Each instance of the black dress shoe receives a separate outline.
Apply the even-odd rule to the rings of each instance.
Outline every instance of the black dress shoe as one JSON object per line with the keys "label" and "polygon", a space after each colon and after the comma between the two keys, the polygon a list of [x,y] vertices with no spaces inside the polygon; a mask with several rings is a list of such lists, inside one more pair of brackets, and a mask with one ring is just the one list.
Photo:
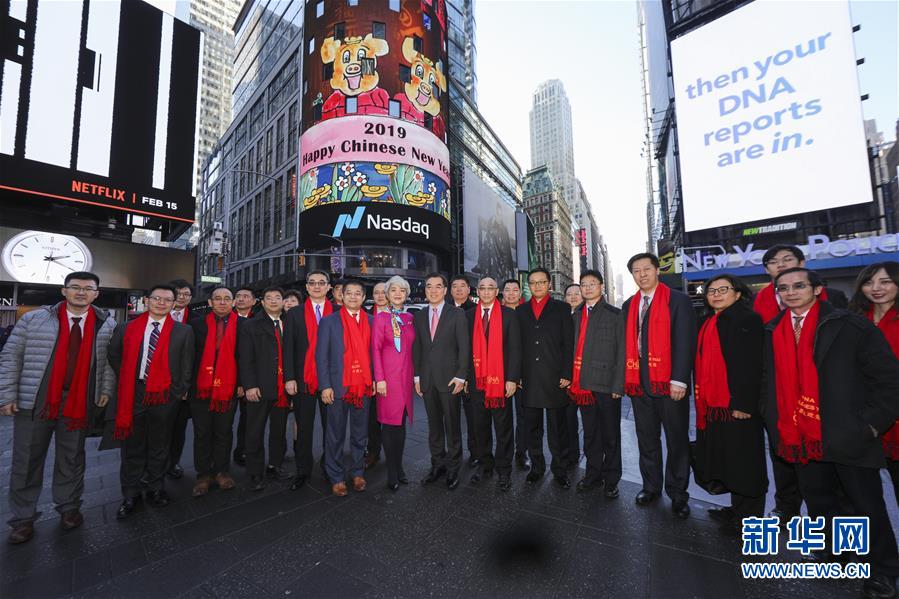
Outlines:
{"label": "black dress shoe", "polygon": [[398,480],[399,484],[405,485],[409,485],[409,480],[405,473],[400,475],[399,474]]}
{"label": "black dress shoe", "polygon": [[579,481],[576,485],[576,491],[581,492],[589,491],[593,489],[599,481],[587,479],[586,477]]}
{"label": "black dress shoe", "polygon": [[262,478],[251,477],[250,481],[249,490],[255,492],[261,491],[265,488],[265,484]]}
{"label": "black dress shoe", "polygon": [[117,511],[116,517],[119,521],[127,518],[133,514],[141,502],[143,498],[139,495],[133,497],[125,498]]}
{"label": "black dress shoe", "polygon": [[531,461],[526,454],[518,454],[515,459],[517,467],[521,470],[529,470],[531,467]]}
{"label": "black dress shoe", "polygon": [[232,456],[234,463],[245,468],[246,464],[246,454],[242,452],[237,452],[235,451]]}
{"label": "black dress shoe", "polygon": [[157,490],[149,492],[147,499],[148,503],[153,507],[164,507],[168,505],[169,501],[169,497],[164,490],[160,489],[161,490]]}
{"label": "black dress shoe", "polygon": [[290,486],[290,490],[294,491],[299,489],[303,487],[306,483],[308,478],[306,475],[297,475],[292,481]]}
{"label": "black dress shoe", "polygon": [[440,479],[446,472],[446,468],[442,466],[440,467],[432,467],[427,475],[421,480],[421,484],[425,485],[430,484]]}
{"label": "black dress shoe", "polygon": [[174,479],[176,480],[182,478],[184,473],[183,469],[179,464],[175,464],[168,470],[167,475],[170,479]]}
{"label": "black dress shoe", "polygon": [[555,474],[554,477],[555,482],[563,489],[570,489],[571,485],[569,477],[565,473],[561,474]]}
{"label": "black dress shoe", "polygon": [[873,575],[863,583],[862,592],[862,596],[866,598],[891,599],[896,596],[895,582],[893,578],[883,575]]}
{"label": "black dress shoe", "polygon": [[511,488],[511,476],[508,474],[499,474],[498,479],[498,486],[499,490],[504,491],[509,491]]}
{"label": "black dress shoe", "polygon": [[690,513],[690,508],[687,500],[672,500],[672,511],[674,515],[681,519],[685,519],[689,517]]}
{"label": "black dress shoe", "polygon": [[459,483],[459,476],[458,472],[450,472],[452,473],[447,473],[446,478],[446,482],[447,488],[451,490],[456,488]]}
{"label": "black dress shoe", "polygon": [[712,520],[722,523],[729,523],[736,517],[732,507],[720,507],[718,508],[709,508],[707,511]]}
{"label": "black dress shoe", "polygon": [[476,467],[481,464],[481,460],[473,455],[469,457],[468,464],[471,467]]}
{"label": "black dress shoe", "polygon": [[543,477],[544,473],[542,472],[538,472],[532,469],[527,475],[526,480],[529,483],[535,483]]}
{"label": "black dress shoe", "polygon": [[659,498],[659,494],[643,489],[638,494],[635,501],[637,505],[644,506],[649,504]]}
{"label": "black dress shoe", "polygon": [[396,492],[397,491],[399,487],[399,483],[397,482],[388,482],[387,485],[388,490],[392,492]]}
{"label": "black dress shoe", "polygon": [[607,486],[604,493],[605,498],[610,499],[615,499],[619,497],[619,490],[617,484],[610,487]]}

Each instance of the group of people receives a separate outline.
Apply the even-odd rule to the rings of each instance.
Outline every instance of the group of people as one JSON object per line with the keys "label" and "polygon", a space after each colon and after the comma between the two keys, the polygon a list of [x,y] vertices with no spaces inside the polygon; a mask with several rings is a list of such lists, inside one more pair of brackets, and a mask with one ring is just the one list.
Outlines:
{"label": "group of people", "polygon": [[[896,307],[899,263],[874,264],[861,271],[852,300],[825,286],[796,246],[775,246],[762,259],[772,282],[754,297],[746,284],[730,274],[716,275],[704,285],[705,314],[700,325],[690,298],[660,282],[658,257],[648,253],[632,256],[627,265],[639,290],[619,310],[603,299],[603,274],[589,269],[565,293],[567,303],[551,298],[551,274],[542,267],[529,272],[530,301],[523,302],[518,280],[478,279],[473,303],[468,279],[433,273],[424,278],[425,307],[409,312],[410,283],[397,275],[374,287],[372,308],[366,310],[364,283],[349,279],[333,283],[325,271],[307,274],[306,296],[274,287],[263,290],[257,314],[254,290],[217,287],[211,292],[205,317],[189,312],[194,289],[184,281],[156,285],[147,292],[147,311],[123,324],[92,304],[100,292],[98,276],[83,271],[66,277],[60,304],[35,309],[20,318],[0,355],[0,413],[14,417],[10,543],[30,540],[51,438],[56,448],[52,493],[64,530],[80,527],[87,430],[102,413],[105,447],[120,446],[122,502],[116,517],[127,519],[144,499],[153,506],[166,506],[165,478],[184,475],[179,463],[188,417],[194,421],[195,497],[236,486],[230,472],[235,414],[240,411],[233,459],[245,466],[250,491],[264,489],[266,477],[283,478],[290,410],[296,417],[294,490],[306,485],[313,471],[312,439],[317,412],[323,436],[322,470],[336,497],[366,490],[365,472],[385,454],[388,490],[396,491],[410,480],[402,464],[407,422],[413,419],[413,391],[424,399],[431,466],[421,483],[458,487],[463,458],[461,415],[465,414],[472,486],[496,476],[498,490],[510,490],[513,464],[528,470],[528,484],[545,476],[544,436],[551,454],[550,470],[558,487],[570,488],[569,470],[580,462],[579,413],[587,468],[577,490],[602,489],[606,499],[618,498],[621,473],[621,398],[631,397],[643,484],[635,502],[644,507],[667,493],[675,516],[687,518],[691,464],[697,482],[712,493],[730,492],[732,505],[710,511],[725,534],[738,534],[742,518],[764,515],[767,486],[766,430],[777,492],[774,511],[784,525],[806,503],[809,515],[829,517],[849,513],[870,517],[872,578],[865,582],[865,593],[888,597],[899,569],[899,558],[880,483],[879,468],[886,466],[899,487],[899,314]],[[690,396],[695,400],[696,443],[692,450],[689,438]]]}

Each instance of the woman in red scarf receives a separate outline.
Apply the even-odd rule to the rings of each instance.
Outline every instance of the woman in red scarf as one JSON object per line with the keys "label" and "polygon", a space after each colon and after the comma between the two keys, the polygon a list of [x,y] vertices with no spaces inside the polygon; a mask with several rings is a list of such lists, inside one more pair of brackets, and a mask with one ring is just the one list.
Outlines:
{"label": "woman in red scarf", "polygon": [[[850,306],[854,310],[864,315],[876,325],[883,333],[895,355],[899,358],[899,312],[896,305],[897,293],[899,293],[899,263],[891,261],[869,265],[860,272],[855,283],[855,290]],[[895,425],[881,436],[888,469],[892,480],[897,501],[899,504],[899,426]]]}
{"label": "woman in red scarf", "polygon": [[764,331],[762,320],[752,309],[751,293],[744,282],[732,275],[722,275],[706,281],[704,297],[708,314],[700,329],[695,362],[696,440],[694,474],[699,484],[713,493],[731,492],[731,506],[709,510],[710,516],[721,523],[721,532],[734,536],[739,534],[743,517],[763,516],[767,486],[763,425],[758,414],[761,386]]}

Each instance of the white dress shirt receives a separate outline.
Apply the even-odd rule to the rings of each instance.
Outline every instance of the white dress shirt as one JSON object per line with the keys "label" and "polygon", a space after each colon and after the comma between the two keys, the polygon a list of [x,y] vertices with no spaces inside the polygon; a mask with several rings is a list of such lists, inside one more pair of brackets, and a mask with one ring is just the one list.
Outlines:
{"label": "white dress shirt", "polygon": [[68,319],[68,323],[70,332],[74,322],[72,318],[80,318],[79,325],[83,337],[84,331],[85,323],[87,316],[87,311],[83,314],[79,315],[73,313],[67,309],[66,311]]}
{"label": "white dress shirt", "polygon": [[150,316],[145,329],[143,343],[143,348],[140,368],[138,372],[138,377],[144,380],[144,373],[146,369],[150,337],[154,328],[152,325],[153,322],[159,322],[159,331],[161,335],[167,317],[157,320],[151,314]]}

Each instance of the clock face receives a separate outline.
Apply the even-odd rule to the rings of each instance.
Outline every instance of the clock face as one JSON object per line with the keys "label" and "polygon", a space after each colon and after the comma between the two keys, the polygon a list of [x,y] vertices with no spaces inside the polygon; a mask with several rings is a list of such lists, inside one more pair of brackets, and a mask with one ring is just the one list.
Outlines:
{"label": "clock face", "polygon": [[3,248],[2,259],[3,266],[8,274],[20,282],[51,284],[63,284],[66,276],[72,272],[89,271],[92,265],[92,256],[87,247],[75,237],[53,233],[37,231],[25,231],[12,238]]}

